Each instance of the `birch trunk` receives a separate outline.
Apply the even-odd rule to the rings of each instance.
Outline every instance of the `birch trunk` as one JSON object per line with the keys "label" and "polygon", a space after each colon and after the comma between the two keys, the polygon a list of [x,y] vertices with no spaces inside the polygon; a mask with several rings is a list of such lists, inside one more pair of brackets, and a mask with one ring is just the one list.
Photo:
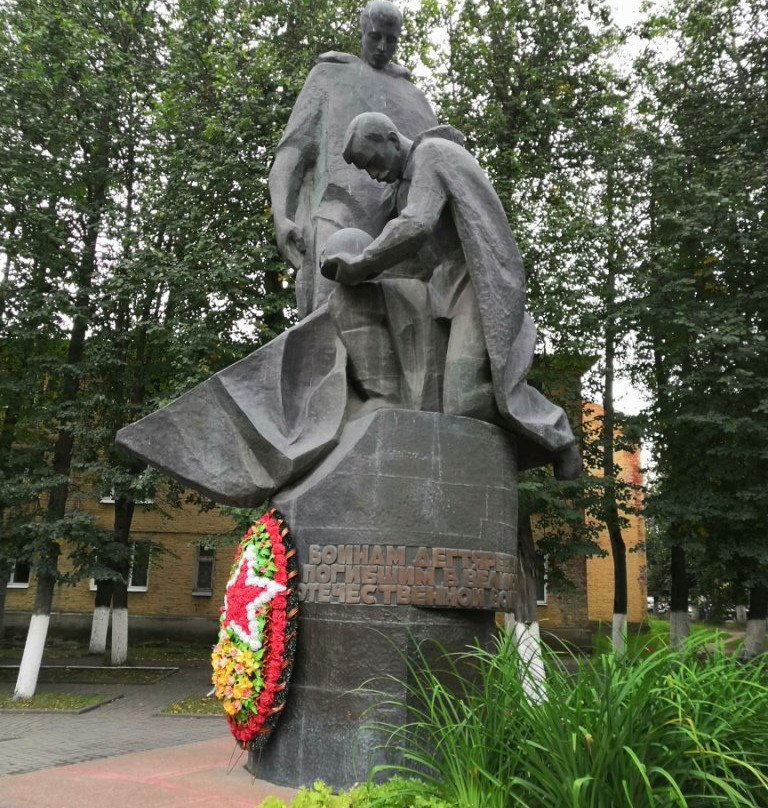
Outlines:
{"label": "birch trunk", "polygon": [[505,629],[512,636],[518,651],[519,673],[524,692],[533,703],[540,703],[546,700],[545,684],[546,678],[543,658],[539,624],[537,617],[536,584],[536,554],[530,517],[522,514],[518,516],[518,574],[519,582],[516,612],[505,614]]}
{"label": "birch trunk", "polygon": [[679,649],[683,647],[690,633],[690,623],[688,609],[689,590],[685,550],[682,546],[676,545],[671,548],[671,589],[669,621],[670,625],[669,640],[671,647]]}
{"label": "birch trunk", "polygon": [[768,587],[762,584],[757,584],[750,588],[750,597],[744,641],[741,652],[742,658],[749,659],[761,655],[765,650],[766,620],[768,613]]}

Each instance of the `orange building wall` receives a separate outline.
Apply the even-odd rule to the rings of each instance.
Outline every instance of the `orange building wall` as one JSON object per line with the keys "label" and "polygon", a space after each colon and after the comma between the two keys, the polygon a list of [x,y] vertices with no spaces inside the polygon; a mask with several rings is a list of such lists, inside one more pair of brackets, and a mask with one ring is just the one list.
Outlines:
{"label": "orange building wall", "polygon": [[537,611],[540,627],[543,632],[556,629],[559,635],[570,642],[582,643],[586,640],[577,633],[583,631],[588,621],[588,610],[586,590],[586,566],[584,557],[576,557],[564,564],[563,571],[573,587],[561,592],[553,591],[550,587],[546,594],[546,604],[539,604]]}

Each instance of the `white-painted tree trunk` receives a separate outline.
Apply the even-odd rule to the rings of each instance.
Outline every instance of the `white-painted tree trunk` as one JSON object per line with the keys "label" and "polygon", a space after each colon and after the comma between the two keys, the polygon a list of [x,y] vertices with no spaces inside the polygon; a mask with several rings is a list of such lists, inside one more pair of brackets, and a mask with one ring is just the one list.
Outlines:
{"label": "white-painted tree trunk", "polygon": [[111,665],[121,665],[125,663],[127,659],[128,649],[128,609],[119,608],[112,611],[112,630],[111,653]]}
{"label": "white-painted tree trunk", "polygon": [[110,608],[105,606],[96,606],[93,611],[92,624],[89,647],[89,654],[104,654],[106,650],[106,643],[109,625],[110,615]]}
{"label": "white-painted tree trunk", "polygon": [[512,636],[518,651],[519,671],[523,688],[530,701],[537,703],[541,703],[546,700],[545,684],[546,678],[541,645],[540,628],[538,621],[533,621],[529,624],[516,620],[514,613],[506,613],[505,618],[505,628]]}
{"label": "white-painted tree trunk", "polygon": [[742,658],[753,658],[763,653],[765,647],[766,623],[766,619],[747,619],[744,641],[741,653]]}
{"label": "white-painted tree trunk", "polygon": [[614,613],[612,617],[612,648],[617,655],[622,655],[626,652],[627,614]]}
{"label": "white-painted tree trunk", "polygon": [[670,647],[679,649],[683,647],[690,633],[690,619],[687,611],[671,611],[669,615],[669,639]]}
{"label": "white-painted tree trunk", "polygon": [[736,605],[736,621],[740,623],[746,623],[747,619],[747,605]]}
{"label": "white-painted tree trunk", "polygon": [[31,619],[13,698],[22,699],[32,698],[35,694],[38,677],[43,655],[50,619],[50,614],[33,614]]}

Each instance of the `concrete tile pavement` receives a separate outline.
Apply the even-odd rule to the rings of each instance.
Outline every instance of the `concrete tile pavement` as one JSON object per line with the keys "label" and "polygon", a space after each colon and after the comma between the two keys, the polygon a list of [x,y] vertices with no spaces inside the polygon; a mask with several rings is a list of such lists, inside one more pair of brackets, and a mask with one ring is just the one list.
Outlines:
{"label": "concrete tile pavement", "polygon": [[118,808],[253,808],[269,795],[289,800],[297,792],[252,778],[243,767],[244,758],[232,739],[222,738],[54,768],[0,778],[0,808],[84,808],[92,806],[108,806]]}
{"label": "concrete tile pavement", "polygon": [[[207,663],[183,668],[152,685],[65,685],[67,692],[100,693],[119,699],[84,714],[0,712],[0,808],[78,808],[89,805],[178,807],[183,806],[254,806],[270,793],[285,797],[295,793],[254,779],[244,770],[245,757],[230,734],[224,717],[196,717],[159,715],[160,709],[185,696],[208,693],[210,677]],[[62,685],[39,684],[39,691],[64,689]]]}

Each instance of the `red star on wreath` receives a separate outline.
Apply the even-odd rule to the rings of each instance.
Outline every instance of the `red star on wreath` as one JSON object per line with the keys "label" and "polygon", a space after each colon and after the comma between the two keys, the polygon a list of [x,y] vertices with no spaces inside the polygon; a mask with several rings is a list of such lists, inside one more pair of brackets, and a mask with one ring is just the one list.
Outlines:
{"label": "red star on wreath", "polygon": [[284,586],[268,578],[254,575],[252,571],[252,565],[255,560],[252,548],[247,548],[241,555],[237,572],[228,582],[225,600],[223,625],[231,627],[243,641],[249,644],[254,651],[261,647],[256,620],[257,614],[261,608],[267,605],[278,592],[286,590]]}

